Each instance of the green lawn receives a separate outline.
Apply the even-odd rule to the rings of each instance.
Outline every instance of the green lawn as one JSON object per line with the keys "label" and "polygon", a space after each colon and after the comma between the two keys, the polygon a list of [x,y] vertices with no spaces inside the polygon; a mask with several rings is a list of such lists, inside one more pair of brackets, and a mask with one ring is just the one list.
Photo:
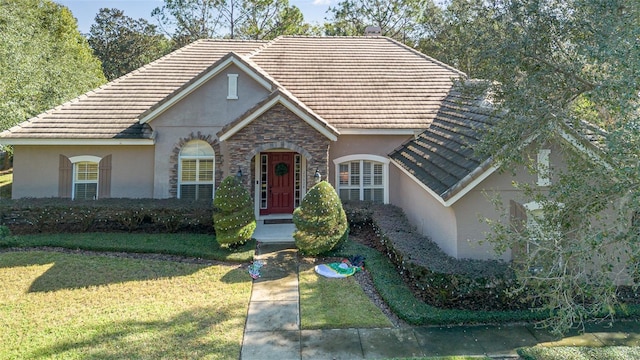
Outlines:
{"label": "green lawn", "polygon": [[205,234],[187,234],[183,233],[173,234],[116,233],[74,233],[72,234],[41,234],[10,236],[0,240],[0,248],[16,246],[21,247],[29,247],[46,246],[98,251],[114,251],[144,253],[158,253],[218,260],[222,261],[247,262],[253,258],[255,247],[255,242],[251,241],[237,250],[231,251],[220,247],[214,236]]}
{"label": "green lawn", "polygon": [[12,184],[13,175],[12,171],[7,171],[0,175],[0,198],[4,198],[5,199],[11,198]]}
{"label": "green lawn", "polygon": [[540,345],[521,349],[518,352],[523,359],[532,360],[612,360],[635,359],[640,359],[640,347],[613,346],[601,347],[547,347]]}
{"label": "green lawn", "polygon": [[0,334],[0,359],[46,358],[74,359],[85,358],[175,358],[238,359],[251,288],[251,281],[242,266],[211,266],[152,260],[140,260],[34,251],[0,253],[0,323],[4,327]]}
{"label": "green lawn", "polygon": [[383,313],[371,302],[358,283],[352,277],[341,279],[330,279],[322,277],[316,274],[312,265],[301,264],[299,275],[300,306],[301,318],[301,328],[306,329],[358,328],[377,327],[392,327],[391,323]]}

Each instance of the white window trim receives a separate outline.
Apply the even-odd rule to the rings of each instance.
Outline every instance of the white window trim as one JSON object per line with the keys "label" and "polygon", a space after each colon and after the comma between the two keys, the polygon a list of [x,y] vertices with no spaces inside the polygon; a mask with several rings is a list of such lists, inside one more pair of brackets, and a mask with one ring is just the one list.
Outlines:
{"label": "white window trim", "polygon": [[[80,156],[74,156],[69,158],[70,162],[73,164],[72,169],[72,192],[71,196],[72,200],[76,200],[76,184],[85,183],[96,183],[96,194],[95,198],[97,201],[99,192],[100,166],[101,157],[94,156],[88,155],[82,155]],[[87,162],[96,163],[98,167],[98,172],[96,181],[77,181],[77,168],[76,163]]]}
{"label": "white window trim", "polygon": [[339,167],[341,163],[356,161],[372,161],[384,164],[383,165],[383,203],[388,205],[389,201],[389,165],[390,161],[387,157],[383,157],[378,155],[366,154],[356,154],[339,157],[333,160],[334,164],[335,183],[335,187],[339,194],[340,186],[340,174]]}
{"label": "white window trim", "polygon": [[[177,198],[181,200],[181,185],[201,185],[212,184],[212,200],[215,196],[215,152],[212,147],[213,155],[211,156],[205,155],[183,156],[182,154],[182,148],[178,157],[178,175]],[[211,182],[195,181],[188,181],[186,182],[182,181],[182,166],[183,160],[213,160],[212,168],[213,174],[213,178]],[[199,173],[200,161],[196,161],[196,177]],[[184,148],[190,142],[188,142],[182,147]]]}
{"label": "white window trim", "polygon": [[539,149],[537,156],[537,186],[551,186],[550,172],[551,174],[550,163],[550,157],[551,149]]}
{"label": "white window trim", "polygon": [[228,94],[227,99],[230,100],[237,100],[238,98],[238,74],[227,74],[228,80]]}

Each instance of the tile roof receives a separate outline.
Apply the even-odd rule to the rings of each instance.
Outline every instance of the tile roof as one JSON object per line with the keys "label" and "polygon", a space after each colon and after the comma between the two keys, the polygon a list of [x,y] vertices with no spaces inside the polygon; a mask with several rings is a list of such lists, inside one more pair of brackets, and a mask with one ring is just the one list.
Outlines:
{"label": "tile roof", "polygon": [[474,151],[473,147],[480,139],[482,130],[495,123],[499,119],[492,108],[485,103],[482,98],[461,92],[458,87],[453,87],[445,99],[442,106],[430,127],[415,137],[394,150],[389,156],[401,167],[430,189],[441,198],[446,201],[475,178],[478,174],[491,167],[491,159],[479,157]]}
{"label": "tile roof", "polygon": [[147,139],[152,137],[152,123],[140,123],[140,118],[176,94],[227,54],[234,52],[241,56],[256,72],[266,76],[329,124],[338,129],[425,129],[433,121],[452,84],[451,79],[465,75],[454,69],[393,40],[383,37],[281,37],[272,41],[202,40],[193,43],[86,94],[20,124],[0,134],[0,139],[49,139]]}

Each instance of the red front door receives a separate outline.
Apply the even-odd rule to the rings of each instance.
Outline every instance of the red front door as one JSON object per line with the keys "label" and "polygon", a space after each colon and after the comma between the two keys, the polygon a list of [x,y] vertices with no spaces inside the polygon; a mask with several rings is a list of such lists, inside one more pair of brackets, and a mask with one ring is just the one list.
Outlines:
{"label": "red front door", "polygon": [[268,166],[267,189],[268,187],[267,210],[260,213],[265,214],[292,213],[294,209],[294,153],[290,152],[275,152],[273,153],[268,153]]}

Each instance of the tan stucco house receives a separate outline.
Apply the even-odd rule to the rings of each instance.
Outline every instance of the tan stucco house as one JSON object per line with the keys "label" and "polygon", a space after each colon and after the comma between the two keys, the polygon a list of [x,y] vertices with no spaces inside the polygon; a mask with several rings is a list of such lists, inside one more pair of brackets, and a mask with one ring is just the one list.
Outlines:
{"label": "tan stucco house", "polygon": [[[511,188],[512,174],[499,174],[490,159],[478,159],[469,144],[477,140],[478,130],[490,117],[481,104],[466,102],[454,89],[454,79],[464,79],[466,74],[391,39],[374,37],[282,37],[269,41],[200,40],[90,92],[0,134],[0,143],[14,145],[14,173],[13,198],[36,197],[55,197],[79,199],[123,198],[178,198],[188,200],[210,200],[223,177],[239,174],[253,196],[258,219],[281,215],[289,216],[313,184],[316,172],[333,184],[342,199],[391,203],[402,207],[419,231],[430,236],[446,253],[458,258],[495,258],[492,248],[478,244],[486,230],[478,215],[491,216],[494,210],[481,190],[490,189],[508,194],[504,200],[527,204]],[[553,166],[563,161],[553,145],[532,145],[542,163]],[[524,170],[516,176],[546,187],[550,179],[537,179]]]}

